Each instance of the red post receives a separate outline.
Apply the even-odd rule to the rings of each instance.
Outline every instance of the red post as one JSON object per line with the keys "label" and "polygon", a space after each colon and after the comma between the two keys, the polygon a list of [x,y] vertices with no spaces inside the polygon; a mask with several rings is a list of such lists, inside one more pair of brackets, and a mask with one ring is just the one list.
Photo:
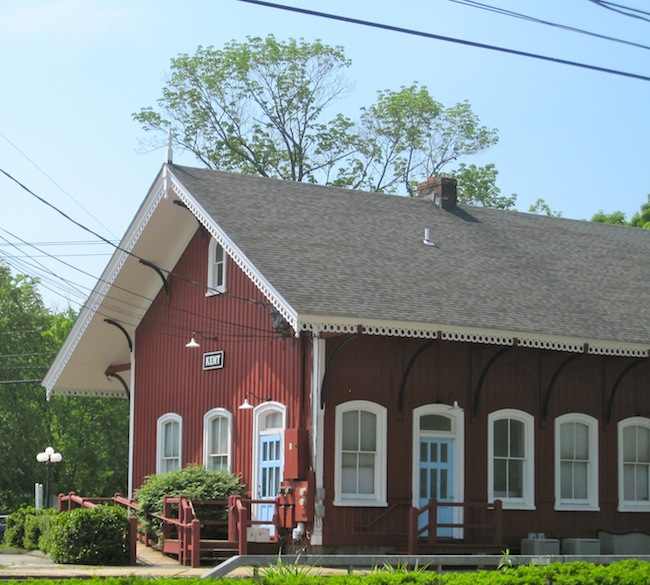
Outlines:
{"label": "red post", "polygon": [[239,512],[239,520],[238,524],[239,532],[239,555],[246,555],[247,553],[248,542],[247,539],[248,515],[248,510],[245,505],[241,505]]}
{"label": "red post", "polygon": [[409,534],[408,551],[410,555],[416,555],[418,547],[418,528],[419,510],[415,507],[411,507],[409,513]]}
{"label": "red post", "polygon": [[428,526],[428,541],[429,545],[433,546],[437,544],[438,514],[438,503],[436,498],[432,498],[429,503]]}
{"label": "red post", "polygon": [[135,515],[131,515],[129,518],[128,534],[129,548],[129,562],[131,566],[135,566],[137,563],[137,533],[138,519]]}
{"label": "red post", "polygon": [[200,529],[201,525],[200,520],[194,519],[191,523],[190,535],[191,549],[191,568],[199,568],[201,559],[200,533]]}
{"label": "red post", "polygon": [[230,542],[234,542],[238,540],[237,533],[237,504],[239,496],[234,496],[232,495],[228,497],[228,539]]}

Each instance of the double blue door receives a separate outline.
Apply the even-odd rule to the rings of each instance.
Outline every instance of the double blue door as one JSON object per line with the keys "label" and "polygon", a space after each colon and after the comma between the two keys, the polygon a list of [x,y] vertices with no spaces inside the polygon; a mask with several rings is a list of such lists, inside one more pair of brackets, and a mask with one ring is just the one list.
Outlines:
{"label": "double blue door", "polygon": [[[425,506],[431,498],[436,498],[440,502],[453,502],[453,439],[428,438],[420,437],[419,472],[419,507]],[[454,518],[453,507],[438,507],[437,522],[444,524],[451,524]],[[454,531],[450,526],[437,529],[437,537],[452,537]],[[427,515],[420,515],[420,529],[427,524]]]}

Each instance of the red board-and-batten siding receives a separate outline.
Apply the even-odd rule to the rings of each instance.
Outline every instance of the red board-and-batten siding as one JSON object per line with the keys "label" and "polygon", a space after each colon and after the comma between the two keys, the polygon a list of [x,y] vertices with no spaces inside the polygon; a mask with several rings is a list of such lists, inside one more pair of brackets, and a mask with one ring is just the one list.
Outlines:
{"label": "red board-and-batten siding", "polygon": [[[268,396],[286,406],[286,427],[308,426],[308,407],[304,397],[302,418],[300,414],[301,394],[309,390],[302,378],[304,373],[301,340],[294,337],[281,338],[272,331],[269,307],[258,290],[238,267],[228,258],[226,294],[207,296],[202,284],[207,282],[209,234],[199,228],[169,278],[169,294],[161,290],[137,330],[135,352],[133,485],[137,488],[145,477],[156,472],[156,435],[158,418],[171,411],[182,417],[182,464],[203,463],[203,429],[205,413],[214,408],[225,408],[233,414],[232,445],[232,471],[241,475],[248,487],[251,482],[253,411],[238,409],[248,391],[264,399]],[[222,369],[203,371],[203,352],[224,350],[224,365]],[[193,331],[202,332],[196,336],[201,348],[184,348]],[[258,400],[250,397],[252,405],[260,404]],[[203,336],[219,338],[215,342]]]}
{"label": "red board-and-batten siding", "polygon": [[[631,416],[650,416],[650,361],[635,368],[622,380],[614,401],[610,425],[605,425],[605,413],[612,390],[630,358],[582,355],[566,366],[555,381],[549,401],[546,420],[542,420],[542,405],[554,375],[570,354],[534,349],[514,348],[503,353],[487,371],[481,389],[478,415],[473,417],[472,406],[481,377],[488,363],[502,347],[443,341],[432,342],[414,364],[404,387],[404,405],[401,414],[398,409],[399,391],[406,365],[418,349],[429,341],[374,337],[359,337],[348,344],[337,356],[328,374],[326,396],[324,460],[326,499],[323,545],[340,546],[358,543],[361,534],[365,544],[406,546],[408,521],[405,506],[398,506],[387,512],[386,508],[334,507],[335,406],[349,400],[371,400],[388,408],[388,439],[387,492],[389,508],[400,501],[410,502],[412,495],[413,409],[424,404],[459,402],[465,414],[465,500],[481,502],[487,499],[487,417],[490,412],[505,408],[520,409],[535,417],[535,510],[504,510],[504,536],[508,545],[515,548],[529,532],[542,532],[555,537],[595,537],[598,530],[648,530],[649,513],[617,512],[618,484],[617,422]],[[598,419],[599,441],[599,512],[554,511],[554,419],[568,412],[584,413]],[[327,351],[329,357],[337,345],[333,339]]]}

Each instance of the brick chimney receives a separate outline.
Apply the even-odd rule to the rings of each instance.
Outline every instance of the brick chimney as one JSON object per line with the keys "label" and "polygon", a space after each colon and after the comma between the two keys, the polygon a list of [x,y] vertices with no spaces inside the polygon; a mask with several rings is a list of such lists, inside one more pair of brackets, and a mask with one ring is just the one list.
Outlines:
{"label": "brick chimney", "polygon": [[445,177],[429,177],[425,182],[417,184],[417,197],[432,200],[435,204],[444,209],[450,211],[455,210],[457,203],[457,182],[455,178]]}

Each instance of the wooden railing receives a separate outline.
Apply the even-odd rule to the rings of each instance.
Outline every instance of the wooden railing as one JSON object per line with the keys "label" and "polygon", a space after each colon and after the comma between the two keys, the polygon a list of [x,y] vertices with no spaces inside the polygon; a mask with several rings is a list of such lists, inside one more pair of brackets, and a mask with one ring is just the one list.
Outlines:
{"label": "wooden railing", "polygon": [[[110,498],[84,498],[77,496],[73,491],[68,494],[59,494],[58,499],[58,509],[61,511],[69,511],[79,507],[86,508],[93,508],[98,505],[104,504],[117,503],[125,505],[115,500],[119,497],[117,496]],[[130,565],[135,565],[137,558],[138,519],[136,515],[130,514],[128,521],[129,561]],[[132,505],[127,507],[133,509]]]}
{"label": "wooden railing", "polygon": [[[133,513],[129,518],[130,563],[136,564],[136,545],[138,539],[148,546],[153,546],[165,554],[177,555],[179,563],[197,568],[201,561],[201,527],[214,526],[227,528],[228,542],[236,543],[239,555],[248,554],[248,528],[256,525],[275,526],[275,540],[278,534],[278,500],[254,500],[231,495],[228,500],[192,500],[184,496],[175,497],[164,496],[162,514],[150,514],[148,519],[155,519],[160,523],[161,533],[159,541],[149,534],[146,525],[138,526],[139,507],[136,502],[117,494],[113,497],[91,498],[83,498],[72,493],[59,495],[59,510],[68,511],[78,507],[90,508],[100,504],[117,504],[125,507]],[[196,513],[195,506],[227,507],[227,519],[199,519]],[[252,520],[252,507],[257,504],[273,505],[275,511],[272,520]]]}
{"label": "wooden railing", "polygon": [[[428,547],[458,546],[481,548],[498,548],[502,546],[503,534],[503,517],[501,500],[497,500],[493,503],[479,502],[440,502],[433,498],[423,508],[411,507],[409,521],[409,535],[408,552],[413,555],[418,554],[418,548],[422,538]],[[439,522],[439,509],[450,508],[452,522]],[[439,529],[449,529],[451,537],[442,537],[438,535]],[[420,519],[421,515],[426,515],[426,520],[420,528]]]}

